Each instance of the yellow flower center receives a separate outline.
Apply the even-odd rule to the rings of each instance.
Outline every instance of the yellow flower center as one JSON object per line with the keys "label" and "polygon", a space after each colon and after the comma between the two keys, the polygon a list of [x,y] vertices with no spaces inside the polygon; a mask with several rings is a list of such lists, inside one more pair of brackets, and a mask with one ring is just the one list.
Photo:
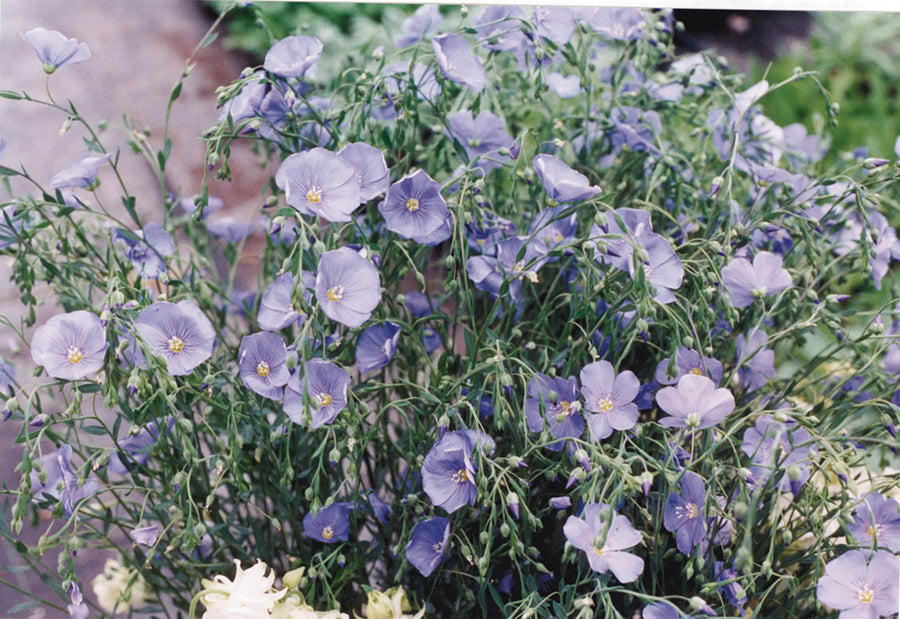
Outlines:
{"label": "yellow flower center", "polygon": [[611,411],[614,405],[612,401],[609,397],[605,397],[599,402],[598,407],[601,411],[605,413]]}
{"label": "yellow flower center", "polygon": [[695,518],[699,515],[698,505],[691,503],[687,503],[684,508],[686,513],[689,518]]}
{"label": "yellow flower center", "polygon": [[68,348],[68,353],[67,358],[70,363],[77,364],[82,361],[83,355],[79,348],[72,346]]}
{"label": "yellow flower center", "polygon": [[688,372],[691,374],[701,376],[703,375],[702,371],[698,368],[693,368]]}
{"label": "yellow flower center", "polygon": [[332,402],[332,396],[327,393],[318,393],[315,397],[320,407],[324,407],[330,405]]}
{"label": "yellow flower center", "polygon": [[260,377],[267,377],[270,372],[270,368],[267,362],[263,361],[260,361],[257,367],[257,372]]}
{"label": "yellow flower center", "polygon": [[858,597],[860,602],[866,604],[873,602],[874,598],[874,592],[867,584],[859,593]]}
{"label": "yellow flower center", "polygon": [[409,198],[405,204],[406,209],[410,212],[414,212],[420,208],[420,204],[418,200],[414,198]]}
{"label": "yellow flower center", "polygon": [[333,530],[330,526],[327,526],[323,528],[322,533],[322,537],[327,540],[331,539],[334,535],[334,531]]}
{"label": "yellow flower center", "polygon": [[334,302],[340,301],[342,299],[344,290],[343,286],[338,285],[331,288],[327,291],[327,295],[328,299]]}
{"label": "yellow flower center", "polygon": [[184,345],[183,340],[176,336],[172,336],[168,342],[169,350],[172,352],[178,353],[182,352]]}
{"label": "yellow flower center", "polygon": [[867,531],[870,537],[874,538],[882,533],[883,526],[879,524],[874,524],[867,527]]}
{"label": "yellow flower center", "polygon": [[459,469],[452,477],[452,481],[460,484],[468,482],[469,480],[467,473],[465,469]]}
{"label": "yellow flower center", "polygon": [[321,202],[322,198],[321,191],[318,187],[313,187],[309,189],[306,195],[308,201],[312,203],[317,203]]}

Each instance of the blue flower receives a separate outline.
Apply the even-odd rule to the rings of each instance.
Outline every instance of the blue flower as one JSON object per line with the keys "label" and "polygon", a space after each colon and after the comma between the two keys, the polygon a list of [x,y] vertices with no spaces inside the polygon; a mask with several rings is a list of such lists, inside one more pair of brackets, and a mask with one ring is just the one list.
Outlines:
{"label": "blue flower", "polygon": [[448,116],[449,134],[463,146],[470,162],[478,160],[478,166],[484,170],[488,170],[499,165],[496,160],[503,159],[510,159],[508,155],[501,156],[498,152],[500,148],[509,148],[513,146],[515,140],[506,132],[504,120],[489,111],[484,110],[475,118],[470,110],[461,110]]}
{"label": "blue flower", "polygon": [[268,50],[263,65],[267,71],[284,78],[303,78],[308,71],[313,68],[321,55],[323,48],[322,42],[318,38],[307,36],[289,36],[279,41]]}
{"label": "blue flower", "polygon": [[592,186],[586,176],[572,169],[567,165],[551,155],[539,154],[534,157],[533,168],[540,178],[549,198],[553,201],[558,203],[583,200],[592,197],[603,190],[598,186]]}
{"label": "blue flower", "polygon": [[360,201],[364,203],[382,194],[387,190],[390,183],[390,173],[385,161],[383,153],[378,149],[368,144],[361,142],[357,142],[346,145],[337,155],[351,166],[357,173],[360,184]]}
{"label": "blue flower", "polygon": [[487,82],[487,74],[479,58],[472,52],[471,45],[463,36],[453,33],[445,33],[432,38],[433,49],[442,75],[447,79],[462,85],[477,93],[483,90]]}
{"label": "blue flower", "polygon": [[[278,331],[296,322],[304,321],[304,314],[300,311],[295,310],[292,299],[295,277],[291,272],[286,272],[276,278],[272,284],[266,289],[261,297],[257,316],[257,320],[261,328],[268,331]],[[303,287],[303,297],[306,304],[310,303],[312,299],[311,289],[315,288],[315,275],[305,270],[301,272],[301,283]]]}
{"label": "blue flower", "polygon": [[348,327],[357,327],[364,323],[381,301],[381,283],[378,271],[367,259],[348,247],[343,247],[336,250],[326,252],[320,257],[315,286],[315,295],[320,307],[329,318]]}
{"label": "blue flower", "polygon": [[406,559],[425,577],[430,576],[444,558],[450,531],[450,524],[448,519],[441,517],[434,517],[417,523],[412,532],[410,540],[406,547]]}
{"label": "blue flower", "polygon": [[593,571],[600,573],[611,571],[621,583],[629,583],[635,581],[644,570],[644,561],[640,557],[624,551],[640,543],[641,535],[633,526],[627,518],[615,512],[609,505],[592,503],[584,506],[583,519],[575,516],[569,516],[563,528],[566,539],[576,548],[584,552]]}
{"label": "blue flower", "polygon": [[[390,186],[384,200],[378,208],[385,220],[386,228],[406,239],[411,239],[419,243],[434,245],[450,237],[450,230],[446,229],[446,236],[443,235],[444,226],[450,214],[447,204],[440,192],[440,185],[422,170],[416,170]],[[440,230],[443,237],[435,242],[431,235]]]}
{"label": "blue flower", "polygon": [[73,451],[71,445],[63,444],[57,452],[45,455],[41,459],[41,468],[46,474],[46,479],[42,483],[38,469],[32,470],[30,477],[31,486],[34,497],[36,501],[54,499],[61,501],[66,516],[71,516],[74,511],[75,504],[82,500],[91,496],[100,490],[101,486],[99,479],[93,473],[81,484],[72,466],[72,459]]}
{"label": "blue flower", "polygon": [[247,387],[266,398],[274,400],[282,400],[283,386],[288,382],[289,374],[286,364],[286,347],[281,337],[274,333],[268,332],[262,332],[242,337],[239,353],[239,369],[242,380]]}
{"label": "blue flower", "polygon": [[[291,420],[300,425],[306,425],[308,420],[310,430],[332,423],[339,413],[346,407],[348,400],[347,393],[351,376],[341,367],[330,361],[316,358],[306,362],[303,368],[302,376],[299,370],[290,376],[284,393],[283,410]],[[305,402],[309,401],[309,408]],[[313,410],[309,411],[310,406]]]}
{"label": "blue flower", "polygon": [[401,34],[394,37],[394,44],[399,48],[409,47],[414,44],[435,32],[443,19],[437,4],[427,4],[421,6],[401,24]]}
{"label": "blue flower", "polygon": [[97,372],[103,367],[107,348],[106,329],[96,315],[82,310],[54,316],[35,330],[31,343],[32,358],[37,365],[42,365],[51,377],[67,380],[79,380]]}
{"label": "blue flower", "polygon": [[116,228],[113,234],[113,239],[125,245],[125,256],[131,261],[137,275],[142,279],[156,279],[167,274],[167,267],[163,258],[170,256],[175,252],[175,245],[172,236],[160,225],[154,222],[150,222],[144,226],[143,230],[136,233],[125,233],[120,229]]}
{"label": "blue flower", "polygon": [[546,423],[553,438],[561,439],[547,446],[554,451],[560,450],[569,442],[563,439],[579,438],[583,433],[586,422],[581,414],[582,406],[578,391],[578,380],[572,376],[567,379],[559,377],[551,377],[537,372],[528,384],[524,410],[528,427],[533,432],[542,432]]}
{"label": "blue flower", "polygon": [[51,189],[74,188],[94,188],[100,168],[110,160],[112,154],[99,155],[86,153],[73,163],[65,167],[51,178],[49,185]]}
{"label": "blue flower", "polygon": [[48,74],[52,74],[58,68],[67,64],[81,63],[90,58],[91,54],[86,43],[80,42],[74,38],[68,38],[57,31],[49,31],[42,27],[38,27],[21,34],[22,38],[32,49],[41,63],[44,71]]}
{"label": "blue flower", "polygon": [[166,360],[169,373],[173,376],[180,376],[189,374],[198,366],[211,357],[215,342],[216,333],[212,324],[199,307],[190,301],[184,300],[176,304],[168,302],[156,302],[142,310],[135,322],[137,330],[155,355],[160,356]]}
{"label": "blue flower", "polygon": [[793,282],[789,272],[783,268],[783,261],[781,257],[765,250],[757,253],[752,262],[742,257],[735,258],[721,270],[722,282],[732,304],[736,308],[742,308],[751,305],[756,299],[776,294],[791,287]]}
{"label": "blue flower", "polygon": [[314,514],[310,512],[304,516],[302,524],[305,534],[314,539],[327,543],[335,543],[349,540],[349,515],[353,510],[353,504],[348,502],[336,502],[322,509]]}
{"label": "blue flower", "polygon": [[436,442],[425,458],[422,471],[422,478],[424,490],[435,506],[443,507],[449,514],[468,504],[473,506],[477,495],[476,465],[471,458],[476,447],[483,452],[493,452],[494,441],[485,434],[470,430],[447,432],[443,437]]}
{"label": "blue flower", "polygon": [[374,325],[369,327],[361,334],[357,344],[355,355],[358,370],[361,375],[384,367],[392,360],[396,352],[401,329],[399,325],[392,322],[387,322],[383,325]]}
{"label": "blue flower", "polygon": [[274,176],[278,187],[284,189],[286,202],[302,214],[312,216],[320,216],[330,222],[346,222],[351,220],[350,214],[360,206],[360,178],[354,168],[333,152],[318,147],[310,150],[291,155],[284,160]]}

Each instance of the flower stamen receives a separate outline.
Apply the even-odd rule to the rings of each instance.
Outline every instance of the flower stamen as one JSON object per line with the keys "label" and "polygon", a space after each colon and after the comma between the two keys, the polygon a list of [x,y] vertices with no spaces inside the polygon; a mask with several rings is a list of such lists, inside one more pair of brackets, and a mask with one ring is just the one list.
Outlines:
{"label": "flower stamen", "polygon": [[79,348],[75,346],[70,346],[67,351],[68,353],[67,358],[70,363],[77,364],[82,361],[83,355]]}
{"label": "flower stamen", "polygon": [[266,361],[260,361],[257,367],[257,373],[259,376],[264,378],[268,376],[270,372],[270,367]]}
{"label": "flower stamen", "polygon": [[184,345],[184,341],[177,336],[172,335],[168,342],[168,346],[170,351],[175,353],[179,353],[183,351]]}

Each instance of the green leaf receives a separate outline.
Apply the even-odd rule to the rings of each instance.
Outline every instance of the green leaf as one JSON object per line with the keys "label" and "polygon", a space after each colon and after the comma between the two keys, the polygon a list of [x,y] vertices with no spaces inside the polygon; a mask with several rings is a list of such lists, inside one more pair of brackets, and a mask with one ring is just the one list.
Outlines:
{"label": "green leaf", "polygon": [[28,600],[12,607],[8,609],[7,614],[12,615],[24,610],[37,606],[39,602],[36,600]]}
{"label": "green leaf", "polygon": [[92,425],[90,426],[83,426],[82,430],[86,433],[91,435],[98,436],[107,436],[107,431],[101,426]]}
{"label": "green leaf", "polygon": [[25,98],[22,94],[14,91],[8,90],[0,90],[0,97],[8,99],[17,100],[21,100]]}
{"label": "green leaf", "polygon": [[179,81],[173,89],[170,95],[169,102],[173,102],[180,96],[182,89],[183,82]]}
{"label": "green leaf", "polygon": [[78,386],[78,391],[84,394],[90,394],[99,392],[101,387],[100,384],[94,383],[86,383]]}
{"label": "green leaf", "polygon": [[0,176],[18,176],[22,174],[10,168],[5,167],[0,165]]}
{"label": "green leaf", "polygon": [[218,33],[212,32],[206,36],[200,44],[200,47],[203,48],[208,46],[214,42],[218,37]]}

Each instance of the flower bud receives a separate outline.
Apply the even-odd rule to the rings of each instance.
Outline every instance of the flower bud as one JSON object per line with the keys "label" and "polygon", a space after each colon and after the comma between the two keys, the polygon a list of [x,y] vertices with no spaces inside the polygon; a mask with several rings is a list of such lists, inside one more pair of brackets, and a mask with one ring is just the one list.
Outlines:
{"label": "flower bud", "polygon": [[285,588],[292,589],[299,587],[300,583],[305,571],[306,567],[299,567],[284,574],[282,581],[285,587]]}

